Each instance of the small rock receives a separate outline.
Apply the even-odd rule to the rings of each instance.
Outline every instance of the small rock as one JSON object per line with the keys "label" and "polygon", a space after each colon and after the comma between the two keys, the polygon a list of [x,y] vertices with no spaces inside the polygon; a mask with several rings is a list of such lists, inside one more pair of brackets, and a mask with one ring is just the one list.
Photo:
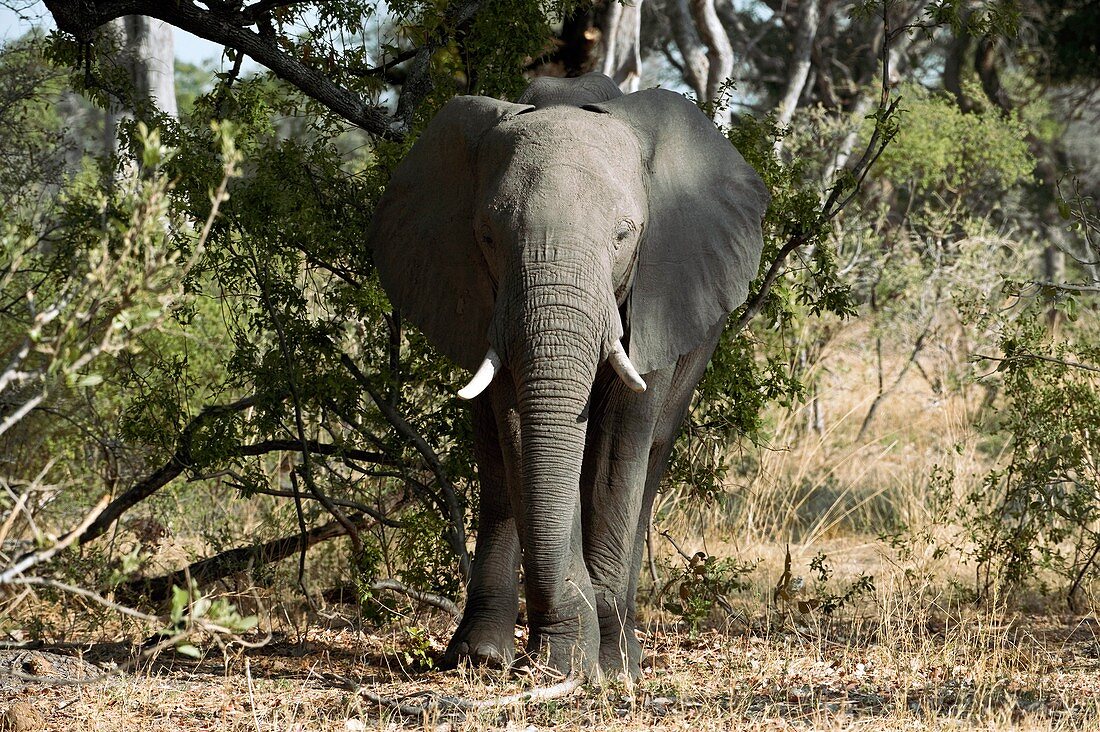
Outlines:
{"label": "small rock", "polygon": [[44,720],[31,704],[23,701],[15,701],[0,716],[0,732],[36,732],[44,726]]}
{"label": "small rock", "polygon": [[53,675],[55,672],[53,665],[42,655],[33,655],[23,663],[23,671],[28,674],[40,677]]}
{"label": "small rock", "polygon": [[366,728],[366,724],[361,720],[357,718],[354,718],[345,720],[344,728],[346,732],[363,732]]}

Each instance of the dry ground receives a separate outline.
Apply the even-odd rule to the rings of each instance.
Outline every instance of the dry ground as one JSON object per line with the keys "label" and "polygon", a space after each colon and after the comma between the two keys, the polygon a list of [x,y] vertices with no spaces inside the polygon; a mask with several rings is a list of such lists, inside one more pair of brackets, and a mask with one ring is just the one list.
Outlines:
{"label": "dry ground", "polygon": [[[417,660],[440,652],[454,621],[440,615],[418,614],[377,631],[362,626],[346,605],[292,623],[286,614],[266,646],[249,650],[208,648],[203,660],[194,661],[166,653],[130,672],[109,674],[95,683],[46,686],[0,675],[0,708],[17,701],[30,705],[39,718],[29,729],[87,731],[203,730],[254,731],[401,729],[455,730],[540,729],[950,730],[967,729],[1100,730],[1100,622],[1095,618],[1001,613],[949,604],[949,596],[924,589],[907,594],[903,577],[879,565],[880,587],[873,595],[829,618],[812,614],[798,617],[768,604],[765,577],[736,601],[735,612],[695,633],[665,613],[650,610],[644,640],[647,656],[643,680],[629,686],[618,680],[588,685],[565,697],[466,713],[435,710],[422,717],[403,717],[347,688],[345,678],[378,695],[420,706],[442,697],[486,700],[523,691],[524,683],[499,672],[416,671]],[[128,641],[102,641],[41,647],[42,653],[3,651],[0,665],[28,675],[81,675],[58,660],[58,656],[77,656],[103,670],[127,663],[135,649]],[[849,545],[851,554],[872,560],[868,545]],[[407,631],[411,627],[427,631],[422,638]],[[844,546],[830,547],[839,557]]]}

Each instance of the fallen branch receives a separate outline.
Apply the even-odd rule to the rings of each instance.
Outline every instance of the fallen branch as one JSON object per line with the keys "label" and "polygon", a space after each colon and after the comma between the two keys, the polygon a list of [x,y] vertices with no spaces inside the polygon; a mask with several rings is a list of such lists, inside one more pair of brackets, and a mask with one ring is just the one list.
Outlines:
{"label": "fallen branch", "polygon": [[384,579],[373,582],[369,587],[373,591],[390,591],[402,594],[418,602],[438,608],[457,618],[461,616],[461,610],[452,600],[439,595],[411,588],[396,579]]}
{"label": "fallen branch", "polygon": [[[260,545],[236,548],[196,562],[183,569],[159,577],[137,579],[120,585],[116,591],[119,596],[128,598],[145,597],[154,602],[162,602],[170,598],[172,586],[187,587],[188,578],[199,584],[211,582],[258,565],[268,564],[288,557],[304,548],[308,548],[323,541],[346,535],[343,525],[336,521],[331,521],[306,532],[270,541]],[[374,524],[374,519],[362,514],[353,514],[347,517],[358,529],[365,529]]]}

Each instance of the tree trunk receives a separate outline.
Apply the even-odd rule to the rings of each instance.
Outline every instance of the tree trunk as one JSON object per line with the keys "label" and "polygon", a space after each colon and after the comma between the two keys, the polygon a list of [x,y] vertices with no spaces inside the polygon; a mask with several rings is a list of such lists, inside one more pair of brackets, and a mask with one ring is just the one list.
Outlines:
{"label": "tree trunk", "polygon": [[107,112],[104,129],[104,149],[113,154],[117,148],[117,127],[123,120],[132,118],[136,108],[146,103],[151,103],[161,112],[172,117],[179,116],[175,91],[173,28],[162,21],[144,16],[132,15],[116,19],[106,26],[107,32],[115,35],[122,52],[121,62],[133,87],[134,97],[128,104],[116,103]]}
{"label": "tree trunk", "polygon": [[[818,0],[802,0],[798,17],[798,26],[795,30],[794,41],[787,85],[777,111],[777,125],[782,128],[789,125],[807,83],[811,67],[811,56],[818,29],[820,18],[820,8]],[[778,138],[774,144],[774,149],[777,154],[782,150],[783,138]]]}
{"label": "tree trunk", "polygon": [[709,73],[709,65],[706,49],[696,30],[687,0],[669,0],[667,10],[673,37],[684,63],[683,72],[685,78],[695,93],[697,98],[705,101],[707,97],[707,81]]}
{"label": "tree trunk", "polygon": [[718,17],[713,0],[690,0],[691,11],[700,36],[707,47],[708,70],[705,101],[716,103],[713,119],[718,124],[728,124],[730,119],[728,107],[719,98],[722,86],[732,76],[733,66],[733,50],[728,37]]}
{"label": "tree trunk", "polygon": [[625,93],[637,91],[640,84],[641,63],[640,52],[641,8],[643,0],[633,0],[632,4],[623,4],[617,1],[610,4],[603,31],[603,55],[602,72],[614,80]]}

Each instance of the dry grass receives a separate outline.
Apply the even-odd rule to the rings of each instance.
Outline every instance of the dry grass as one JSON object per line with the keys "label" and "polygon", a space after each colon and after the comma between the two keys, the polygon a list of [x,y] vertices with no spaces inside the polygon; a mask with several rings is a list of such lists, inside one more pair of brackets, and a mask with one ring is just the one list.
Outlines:
{"label": "dry grass", "polygon": [[[347,677],[384,696],[417,700],[425,693],[483,699],[514,693],[522,684],[501,673],[415,671],[408,662],[440,652],[453,624],[440,616],[405,614],[382,631],[363,624],[349,605],[308,614],[294,598],[277,604],[264,626],[275,633],[268,645],[248,651],[211,649],[199,663],[165,655],[135,671],[89,686],[37,686],[3,695],[0,706],[17,699],[31,703],[51,730],[223,730],[258,731],[391,729],[508,730],[536,729],[955,730],[1100,730],[1100,625],[1094,616],[1062,616],[1054,603],[1035,602],[1041,613],[1025,615],[1015,607],[968,605],[965,591],[973,570],[950,553],[941,556],[919,543],[904,561],[876,536],[880,529],[903,524],[939,537],[953,532],[928,510],[928,477],[935,464],[954,471],[964,492],[995,460],[973,426],[983,395],[978,387],[943,394],[931,386],[957,368],[949,354],[927,355],[883,402],[873,424],[861,440],[856,437],[879,381],[863,325],[848,326],[823,358],[818,395],[826,416],[824,433],[807,430],[805,413],[776,414],[773,449],[761,452],[750,475],[731,478],[729,500],[702,505],[674,492],[663,496],[657,519],[685,550],[760,562],[746,577],[749,589],[729,597],[734,612],[718,611],[697,634],[655,602],[667,578],[644,590],[643,626],[647,663],[641,682],[590,684],[568,698],[454,716],[436,712],[423,718],[401,718],[345,689],[331,674]],[[793,573],[805,576],[804,598],[842,592],[860,574],[874,575],[875,590],[827,617],[816,610],[803,616],[771,602],[789,540]],[[103,665],[127,661],[137,629],[55,618],[73,644],[52,649]],[[815,582],[808,562],[822,552],[835,573],[826,583]],[[683,561],[668,542],[657,539],[657,564],[674,567]],[[45,601],[21,605],[21,618],[6,618],[8,628],[47,607]],[[899,366],[887,364],[887,382]]]}
{"label": "dry grass", "polygon": [[[1100,723],[1100,625],[1092,619],[1050,617],[1038,619],[987,611],[946,611],[930,602],[915,608],[906,596],[880,589],[873,600],[831,619],[810,616],[798,619],[770,610],[691,634],[667,618],[651,618],[644,637],[648,660],[643,680],[630,686],[614,680],[588,686],[569,698],[457,716],[434,712],[421,719],[400,717],[345,690],[330,674],[351,678],[378,694],[415,702],[425,693],[483,699],[519,691],[520,683],[498,673],[420,672],[407,668],[406,656],[419,650],[401,622],[376,632],[358,629],[356,621],[331,614],[294,634],[280,633],[264,648],[222,655],[214,651],[199,663],[165,656],[134,674],[117,676],[92,686],[34,687],[7,697],[32,703],[52,730],[274,730],[436,729],[469,730],[546,728],[645,729],[850,729],[913,730],[966,729],[1096,729]],[[100,664],[123,663],[132,649],[123,643],[93,643],[61,650]],[[428,628],[437,651],[450,628],[444,621],[419,618],[414,624]]]}

